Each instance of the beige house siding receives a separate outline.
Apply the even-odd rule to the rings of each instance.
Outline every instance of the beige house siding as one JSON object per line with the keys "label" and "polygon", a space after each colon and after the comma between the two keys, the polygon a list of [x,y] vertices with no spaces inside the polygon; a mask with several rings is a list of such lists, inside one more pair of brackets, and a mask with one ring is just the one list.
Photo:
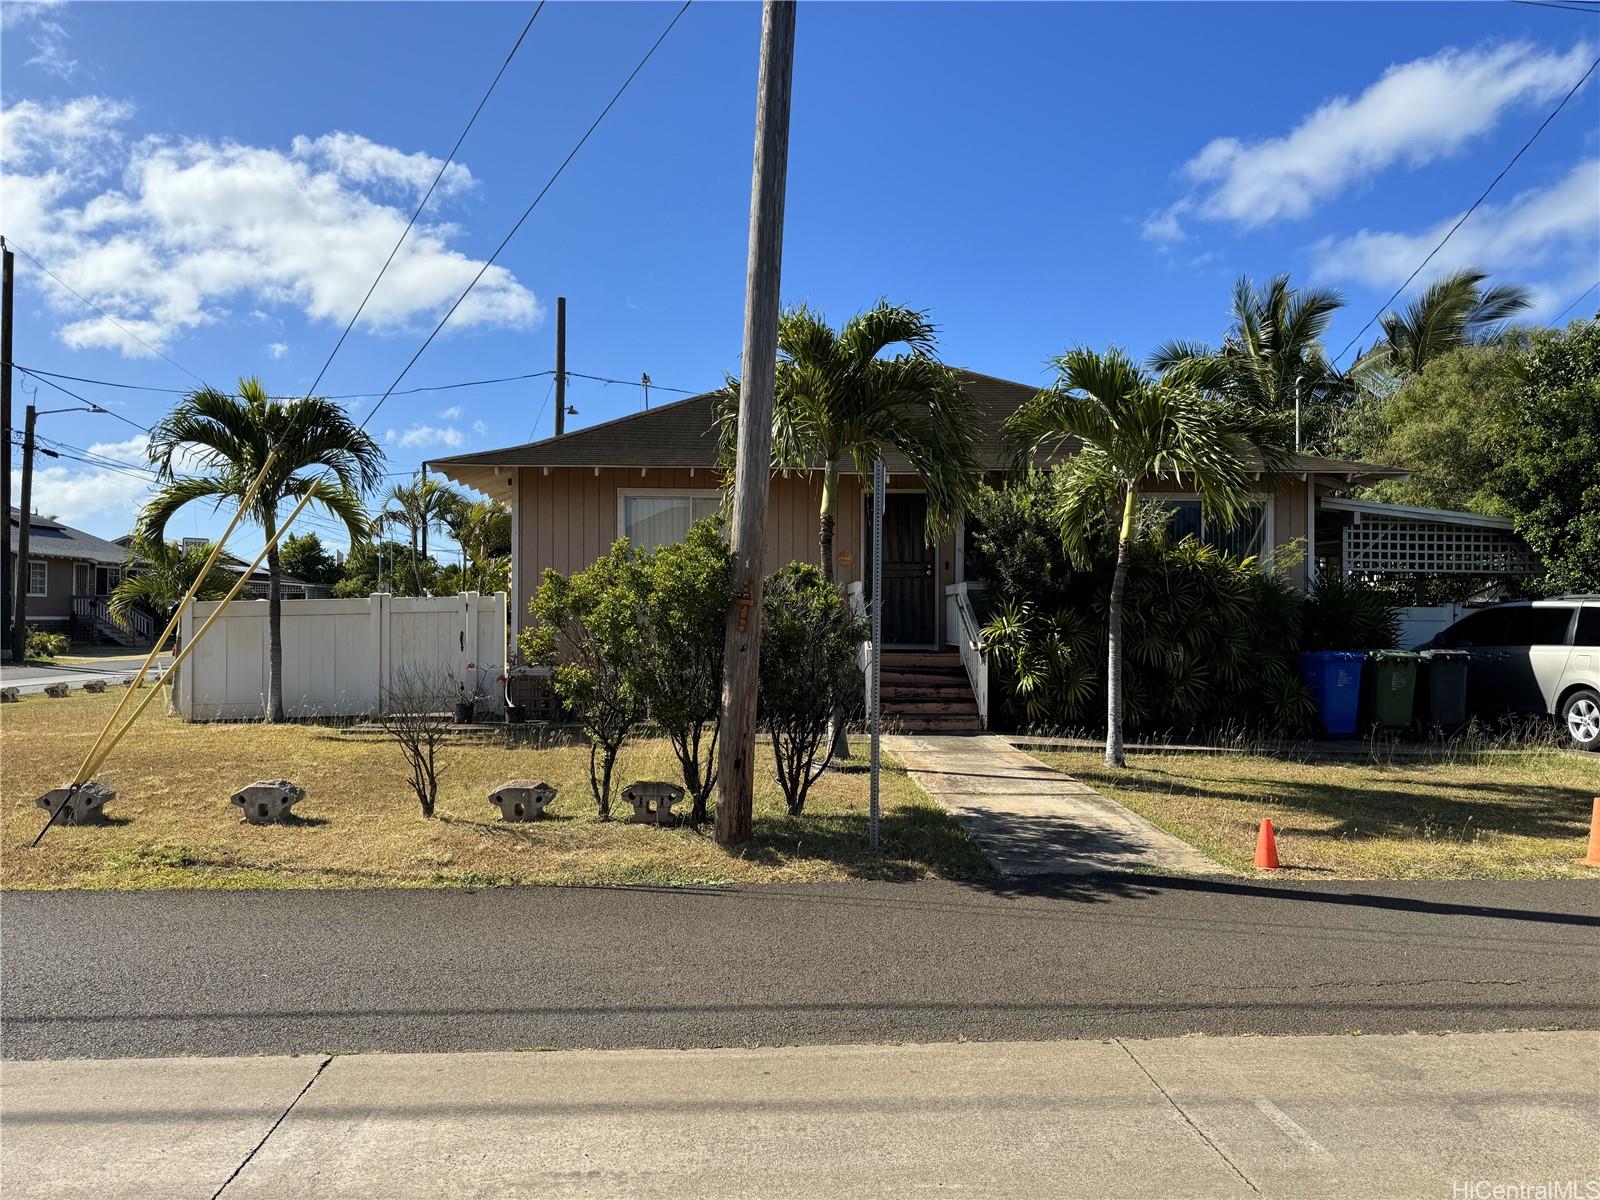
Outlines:
{"label": "beige house siding", "polygon": [[[636,489],[712,490],[720,486],[716,472],[683,468],[558,468],[516,467],[513,509],[516,547],[512,605],[516,627],[525,625],[527,604],[547,567],[567,575],[588,566],[611,546],[618,536],[618,492]],[[767,574],[792,561],[818,561],[818,513],[821,491],[821,474],[775,475],[769,492]],[[862,481],[855,475],[840,478],[836,507],[835,549],[838,581],[843,586],[863,579],[865,515]],[[1277,548],[1306,537],[1307,483],[1297,476],[1287,475],[1263,481],[1261,491],[1273,498],[1273,544]],[[938,546],[935,610],[939,643],[947,641],[944,587],[957,582],[956,538],[948,535]],[[915,477],[892,476],[890,489],[917,490]],[[1288,571],[1290,582],[1303,586],[1306,575],[1303,559]]]}

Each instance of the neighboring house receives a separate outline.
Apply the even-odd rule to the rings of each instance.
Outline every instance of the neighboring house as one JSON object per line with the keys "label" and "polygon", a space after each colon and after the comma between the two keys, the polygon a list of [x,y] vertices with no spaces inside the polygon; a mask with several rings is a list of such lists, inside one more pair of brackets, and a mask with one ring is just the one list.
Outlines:
{"label": "neighboring house", "polygon": [[[26,608],[27,624],[63,633],[78,641],[110,641],[130,646],[153,637],[155,630],[144,628],[145,623],[137,617],[126,626],[110,619],[105,600],[122,578],[126,553],[125,547],[34,513],[30,519],[29,564],[18,574],[27,592]],[[12,509],[9,515],[10,548],[14,556],[18,548],[20,510]]]}
{"label": "neighboring house", "polygon": [[[513,516],[512,615],[518,629],[527,621],[527,604],[546,567],[566,574],[591,564],[620,535],[648,548],[682,538],[692,521],[716,513],[720,498],[714,394],[704,394],[539,442],[433,460],[429,466],[455,482],[506,503]],[[1299,586],[1310,587],[1320,570],[1371,575],[1418,570],[1475,572],[1486,563],[1531,563],[1525,548],[1501,519],[1339,500],[1339,494],[1365,483],[1407,475],[1403,469],[1296,454],[1284,471],[1257,474],[1255,517],[1230,530],[1208,528],[1197,500],[1172,483],[1157,483],[1174,510],[1173,527],[1236,553],[1258,555],[1265,564],[1294,546],[1285,575]],[[925,499],[921,484],[901,455],[889,454],[884,533],[884,642],[905,651],[956,648],[965,660],[977,653],[973,611],[964,602],[968,585],[963,528],[929,546],[924,538]],[[769,573],[790,560],[817,561],[821,472],[776,472],[770,485],[765,566]],[[978,405],[977,452],[987,478],[998,481],[1009,462],[1001,431],[1004,420],[1039,390],[1032,386],[960,369],[957,376]],[[858,592],[869,571],[867,509],[862,481],[847,462],[839,484],[835,538],[838,583]],[[968,661],[968,674],[977,688],[983,671]],[[969,727],[952,716],[942,728]]]}
{"label": "neighboring house", "polygon": [[[312,599],[327,598],[332,595],[331,586],[311,583],[283,573],[280,577],[281,593],[284,599]],[[251,573],[251,577],[239,595],[239,599],[266,599],[268,595],[269,572],[264,564]],[[243,560],[224,552],[217,568],[237,578],[248,564]],[[203,538],[182,538],[181,544],[185,550],[198,546],[210,546],[210,540]],[[133,542],[133,534],[129,533],[116,539],[118,544],[126,549]]]}

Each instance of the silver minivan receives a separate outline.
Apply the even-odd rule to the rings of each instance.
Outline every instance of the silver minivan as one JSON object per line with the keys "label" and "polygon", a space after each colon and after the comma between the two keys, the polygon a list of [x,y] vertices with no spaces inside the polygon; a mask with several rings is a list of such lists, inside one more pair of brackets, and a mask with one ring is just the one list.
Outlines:
{"label": "silver minivan", "polygon": [[1471,656],[1467,676],[1469,712],[1488,720],[1511,714],[1555,716],[1575,747],[1600,752],[1600,596],[1562,596],[1547,600],[1513,602],[1493,606],[1469,614],[1431,639],[1430,648],[1465,650]]}

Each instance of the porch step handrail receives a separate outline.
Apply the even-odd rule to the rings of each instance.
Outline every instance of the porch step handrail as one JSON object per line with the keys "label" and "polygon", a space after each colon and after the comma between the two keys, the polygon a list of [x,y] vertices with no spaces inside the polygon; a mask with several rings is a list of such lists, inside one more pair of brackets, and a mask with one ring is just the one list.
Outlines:
{"label": "porch step handrail", "polygon": [[83,595],[73,597],[73,611],[75,616],[93,619],[97,625],[109,626],[126,634],[142,640],[154,640],[156,628],[152,615],[138,607],[130,609],[125,619],[113,615],[105,597]]}
{"label": "porch step handrail", "polygon": [[987,730],[989,723],[989,668],[988,657],[982,645],[981,628],[971,604],[971,593],[982,590],[981,586],[974,587],[968,580],[951,586],[951,592],[959,625],[957,641],[958,650],[976,701],[981,726]]}

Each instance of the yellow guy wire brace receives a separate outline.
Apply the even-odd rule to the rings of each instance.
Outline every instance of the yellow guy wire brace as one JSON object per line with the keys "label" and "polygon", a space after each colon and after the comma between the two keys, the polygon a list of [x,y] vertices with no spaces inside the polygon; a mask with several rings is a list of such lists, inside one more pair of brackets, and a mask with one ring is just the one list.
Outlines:
{"label": "yellow guy wire brace", "polygon": [[275,450],[270,452],[258,474],[241,500],[233,517],[222,535],[215,544],[202,569],[175,609],[166,627],[156,640],[149,654],[85,758],[72,786],[79,786],[90,777],[88,769],[91,761],[95,761],[108,734],[132,698],[134,691],[141,686],[154,661],[177,628],[183,613],[213,569],[227,541],[255,499],[277,457]]}
{"label": "yellow guy wire brace", "polygon": [[81,768],[72,786],[80,786],[89,779],[105,760],[149,704],[160,692],[161,686],[169,680],[178,667],[200,642],[206,632],[242,590],[253,574],[298,516],[316,495],[320,482],[312,484],[305,495],[291,512],[252,563],[246,568],[215,610],[180,650],[161,678],[157,680],[126,721],[99,751],[98,757],[92,755]]}

